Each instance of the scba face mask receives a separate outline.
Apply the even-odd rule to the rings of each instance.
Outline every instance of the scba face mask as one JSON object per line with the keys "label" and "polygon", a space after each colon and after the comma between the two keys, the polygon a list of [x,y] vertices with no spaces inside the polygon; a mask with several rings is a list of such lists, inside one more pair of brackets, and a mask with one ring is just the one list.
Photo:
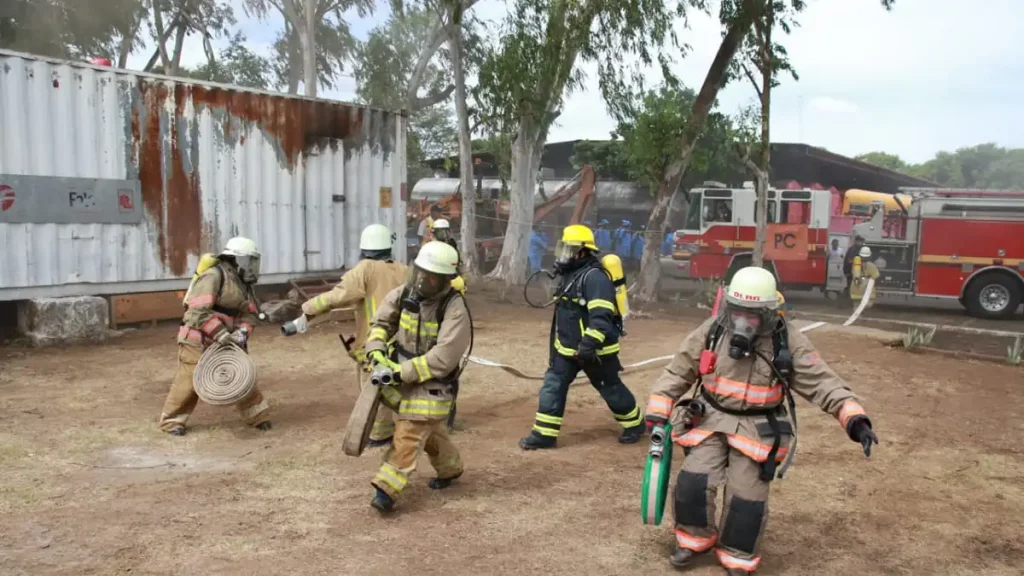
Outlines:
{"label": "scba face mask", "polygon": [[569,268],[576,259],[576,257],[582,247],[559,242],[555,250],[555,266],[556,270],[563,270]]}
{"label": "scba face mask", "polygon": [[730,358],[738,360],[750,354],[754,349],[754,344],[758,336],[762,334],[768,323],[769,310],[762,311],[728,306],[726,312],[731,333],[728,354]]}
{"label": "scba face mask", "polygon": [[409,295],[403,303],[407,309],[413,312],[418,312],[420,303],[441,294],[446,288],[450,287],[451,282],[451,278],[443,275],[427,271],[414,266],[411,270],[410,278],[407,284],[409,287]]}
{"label": "scba face mask", "polygon": [[235,257],[236,264],[239,271],[239,275],[243,282],[247,284],[253,284],[257,282],[260,272],[260,254],[254,254],[252,255]]}

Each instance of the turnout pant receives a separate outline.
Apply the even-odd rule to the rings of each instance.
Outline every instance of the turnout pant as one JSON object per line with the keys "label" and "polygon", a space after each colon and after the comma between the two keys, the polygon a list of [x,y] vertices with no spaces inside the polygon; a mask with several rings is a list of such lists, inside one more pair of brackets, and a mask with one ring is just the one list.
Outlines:
{"label": "turnout pant", "polygon": [[375,421],[374,421],[369,438],[372,441],[384,441],[392,438],[395,432],[395,414],[393,410],[381,403],[378,409]]}
{"label": "turnout pant", "polygon": [[[753,572],[761,561],[758,549],[767,519],[769,490],[769,483],[760,479],[761,465],[728,445],[724,434],[716,433],[689,450],[677,479],[674,500],[675,532],[678,547],[702,553],[713,548],[720,563],[725,567]],[[720,528],[716,527],[715,502],[718,487],[725,484]]]}
{"label": "turnout pant", "polygon": [[[185,344],[179,344],[177,371],[165,401],[159,423],[160,429],[166,432],[179,428],[183,428],[196,406],[199,399],[193,388],[193,375],[203,351],[197,347]],[[234,405],[246,423],[255,426],[269,420],[269,407],[258,387],[249,395]]]}
{"label": "turnout pant", "polygon": [[602,355],[600,364],[581,364],[574,359],[555,353],[551,364],[546,372],[539,396],[539,407],[535,419],[533,431],[543,436],[557,438],[562,425],[568,389],[580,369],[584,371],[587,377],[603,398],[617,421],[624,429],[634,427],[643,423],[643,419],[633,395],[620,378],[621,365],[617,354]]}
{"label": "turnout pant", "polygon": [[431,421],[415,421],[398,419],[395,425],[393,442],[384,455],[382,464],[371,484],[386,493],[393,499],[397,499],[407,485],[409,477],[416,468],[416,463],[421,451],[426,453],[439,478],[446,479],[462,475],[463,467],[459,452],[449,438],[445,420]]}

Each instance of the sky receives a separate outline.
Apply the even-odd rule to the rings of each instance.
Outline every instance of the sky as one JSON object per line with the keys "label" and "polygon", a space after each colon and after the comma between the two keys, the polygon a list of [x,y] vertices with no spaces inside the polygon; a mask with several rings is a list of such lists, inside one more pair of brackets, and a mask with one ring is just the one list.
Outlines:
{"label": "sky", "polygon": [[[1024,147],[1024,44],[1018,39],[1020,22],[1024,21],[1024,2],[1017,0],[899,0],[891,13],[881,8],[879,0],[809,0],[796,28],[783,40],[800,80],[785,77],[772,94],[772,141],[807,143],[849,156],[871,151],[887,151],[914,163],[929,160],[937,152],[991,141],[1006,147]],[[579,139],[606,139],[614,127],[597,87],[596,69],[585,65],[587,86],[567,98],[563,113],[549,133],[549,142]],[[716,18],[692,13],[687,26],[678,25],[679,38],[692,49],[675,63],[675,72],[684,83],[698,90],[720,42],[721,28]],[[278,15],[263,22],[245,15],[240,0],[233,0],[240,26],[252,49],[266,54],[283,23]],[[720,110],[731,113],[754,102],[756,95],[749,82],[737,82],[725,87],[719,96]],[[483,0],[473,8],[495,31],[509,8],[504,0]],[[365,19],[353,14],[349,21],[353,34],[361,38],[388,17],[386,7]],[[319,92],[322,97],[354,102],[356,83],[351,76],[341,78],[336,89]],[[193,66],[206,60],[199,40],[190,37],[183,52],[183,65]],[[139,52],[129,59],[129,68],[140,68],[150,54]],[[650,84],[657,83],[660,74],[650,71]]]}

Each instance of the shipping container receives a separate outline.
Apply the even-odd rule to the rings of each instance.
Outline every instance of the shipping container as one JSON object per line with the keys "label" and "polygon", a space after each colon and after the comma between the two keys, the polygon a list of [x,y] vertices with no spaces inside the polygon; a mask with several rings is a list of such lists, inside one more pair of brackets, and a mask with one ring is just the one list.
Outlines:
{"label": "shipping container", "polygon": [[0,301],[52,296],[89,295],[171,290],[185,288],[202,252],[217,252],[230,237],[238,235],[254,238],[262,254],[261,285],[338,270],[357,263],[359,232],[370,222],[384,223],[396,233],[396,258],[405,260],[406,114],[345,103],[265,92],[0,51]]}

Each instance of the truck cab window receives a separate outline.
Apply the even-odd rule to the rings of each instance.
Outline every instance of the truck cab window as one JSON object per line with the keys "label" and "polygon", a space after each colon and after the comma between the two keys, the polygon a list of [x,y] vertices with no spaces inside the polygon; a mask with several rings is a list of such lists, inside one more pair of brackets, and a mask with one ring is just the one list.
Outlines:
{"label": "truck cab window", "polygon": [[809,225],[811,221],[811,202],[802,200],[783,200],[781,204],[781,223],[792,224],[800,224]]}
{"label": "truck cab window", "polygon": [[722,223],[732,223],[732,199],[705,199],[704,218],[705,222]]}
{"label": "truck cab window", "polygon": [[[777,223],[777,207],[778,203],[772,199],[768,199],[768,206],[767,223]],[[754,207],[754,222],[757,223],[759,215],[758,204],[755,200]]]}
{"label": "truck cab window", "polygon": [[703,205],[701,192],[695,192],[691,194],[690,204],[688,208],[687,216],[684,225],[684,229],[689,230],[699,230],[701,227],[701,210]]}

